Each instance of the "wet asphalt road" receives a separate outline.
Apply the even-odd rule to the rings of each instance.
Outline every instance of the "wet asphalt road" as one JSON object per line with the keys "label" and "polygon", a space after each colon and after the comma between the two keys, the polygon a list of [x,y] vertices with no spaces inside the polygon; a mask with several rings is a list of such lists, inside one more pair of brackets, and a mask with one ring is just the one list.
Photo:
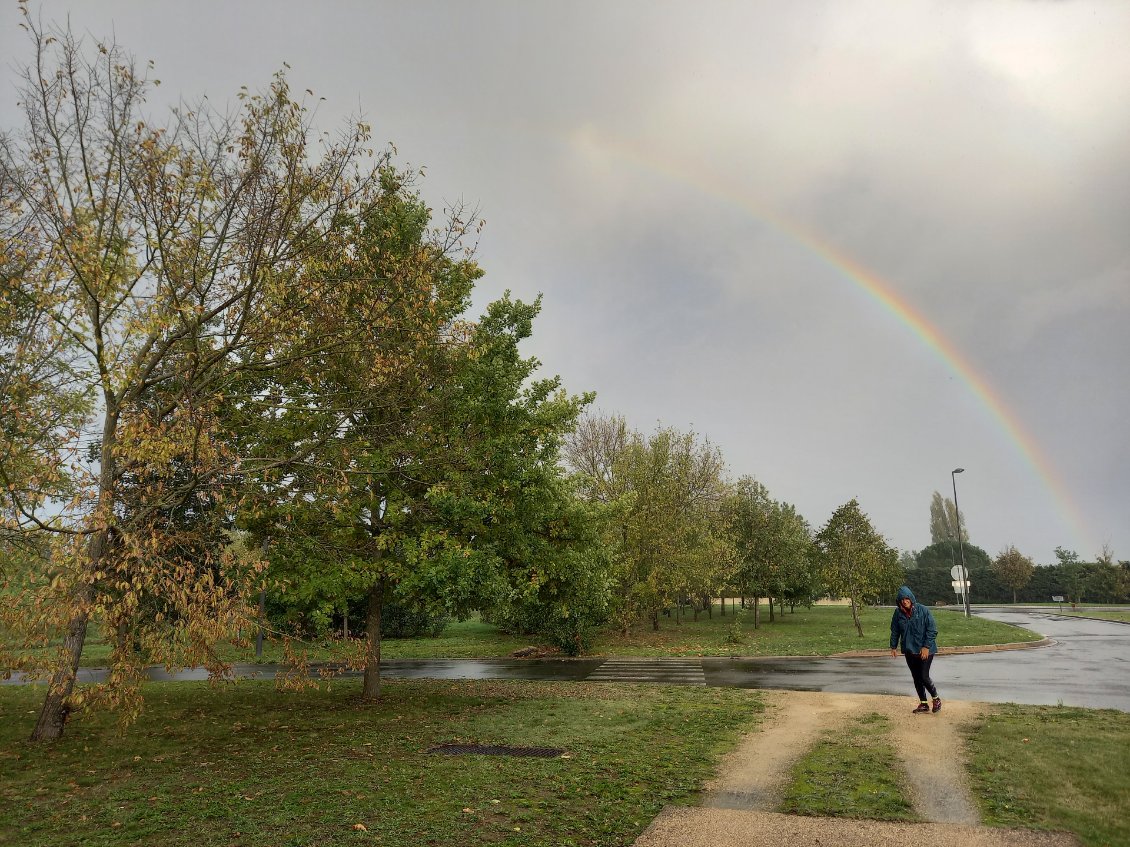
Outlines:
{"label": "wet asphalt road", "polygon": [[[1052,646],[1021,650],[936,656],[931,675],[942,697],[963,700],[1109,708],[1130,712],[1130,625],[1055,615],[1051,612],[985,608],[974,610],[974,614],[1033,630],[1054,640]],[[828,659],[703,659],[707,684],[739,687],[915,696],[905,660],[888,656],[874,658]]]}
{"label": "wet asphalt road", "polygon": [[[975,609],[974,614],[1028,628],[1054,640],[1051,646],[1033,649],[938,656],[931,673],[942,698],[1115,709],[1130,713],[1130,625],[1062,616],[1048,610],[987,609]],[[903,658],[880,657],[862,658],[701,658],[701,673],[687,666],[700,660],[674,659],[587,659],[390,660],[382,662],[382,675],[392,678],[583,680],[587,678],[755,688],[915,696]],[[151,680],[203,680],[208,674],[199,668],[169,674],[159,667],[149,671]],[[232,672],[239,677],[273,678],[275,666],[235,665]],[[79,682],[97,682],[102,676],[98,669],[81,669]],[[21,684],[18,675],[6,684]]]}

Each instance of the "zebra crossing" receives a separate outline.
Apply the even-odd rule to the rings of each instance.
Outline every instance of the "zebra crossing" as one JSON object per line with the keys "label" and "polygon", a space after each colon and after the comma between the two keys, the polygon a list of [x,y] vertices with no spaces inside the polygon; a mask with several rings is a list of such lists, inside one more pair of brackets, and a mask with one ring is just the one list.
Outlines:
{"label": "zebra crossing", "polygon": [[701,661],[696,659],[636,658],[610,658],[599,666],[585,678],[586,681],[599,682],[639,682],[693,685],[706,685]]}

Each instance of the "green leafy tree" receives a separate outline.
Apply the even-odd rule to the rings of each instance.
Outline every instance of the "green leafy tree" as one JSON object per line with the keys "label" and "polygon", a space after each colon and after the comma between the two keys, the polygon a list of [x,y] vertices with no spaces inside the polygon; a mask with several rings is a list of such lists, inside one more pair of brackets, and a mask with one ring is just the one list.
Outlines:
{"label": "green leafy tree", "polygon": [[854,623],[859,637],[863,636],[858,610],[863,603],[876,600],[895,591],[902,576],[897,560],[897,553],[874,528],[867,517],[861,510],[857,501],[853,499],[836,510],[816,536],[815,542],[821,569],[822,581],[830,596],[849,598]]}
{"label": "green leafy tree", "polygon": [[620,461],[634,498],[626,519],[626,545],[621,573],[643,614],[658,628],[660,613],[711,582],[719,562],[715,519],[723,491],[723,462],[717,448],[693,434],[662,428],[646,438],[637,434]]}
{"label": "green leafy tree", "polygon": [[613,615],[624,634],[633,622],[645,616],[657,630],[662,610],[681,603],[684,598],[713,594],[722,586],[729,560],[727,543],[720,530],[720,508],[724,490],[722,457],[715,446],[693,434],[662,427],[648,437],[629,430],[621,419],[593,416],[582,421],[566,446],[565,455],[571,467],[580,475],[583,496],[609,505],[611,518],[605,535],[612,564]]}
{"label": "green leafy tree", "polygon": [[733,582],[742,595],[753,599],[755,629],[760,626],[759,606],[761,596],[769,599],[770,621],[774,620],[774,604],[810,602],[815,589],[815,574],[811,564],[811,531],[807,523],[790,504],[774,501],[762,484],[748,476],[738,479],[726,501],[728,529],[738,559]]}
{"label": "green leafy tree", "polygon": [[1072,566],[1080,563],[1080,556],[1076,551],[1065,548],[1061,546],[1057,546],[1054,551],[1058,563],[1062,566]]}
{"label": "green leafy tree", "polygon": [[1016,592],[1025,587],[1031,579],[1035,568],[1033,561],[1019,552],[1016,547],[1011,545],[1006,548],[994,559],[992,567],[1001,582],[1012,591],[1012,602],[1016,604]]}
{"label": "green leafy tree", "polygon": [[605,504],[582,500],[574,491],[575,480],[561,478],[554,469],[540,485],[537,495],[522,498],[520,532],[511,534],[512,544],[502,546],[504,579],[502,592],[484,607],[484,615],[507,631],[539,634],[571,656],[587,651],[597,627],[607,619],[611,583],[608,549],[604,543],[603,528],[610,518]]}
{"label": "green leafy tree", "polygon": [[[250,438],[245,451],[279,467],[275,482],[248,494],[243,523],[272,544],[272,571],[289,584],[321,592],[339,606],[358,592],[366,598],[363,699],[380,697],[381,614],[388,603],[461,615],[514,598],[518,572],[546,585],[546,595],[562,595],[565,581],[580,568],[571,554],[566,523],[578,534],[557,461],[560,442],[588,400],[563,393],[556,379],[534,379],[537,361],[520,356],[519,344],[530,335],[540,305],[501,298],[476,322],[463,317],[480,268],[459,248],[468,225],[457,213],[437,231],[429,230],[429,212],[404,175],[385,170],[383,199],[364,215],[338,224],[336,252],[306,272],[333,282],[297,304],[308,329],[294,338],[299,350],[317,338],[317,367],[278,368],[241,412]],[[294,443],[308,445],[298,461],[284,463],[272,457],[294,452]],[[281,348],[281,361],[304,361]]]}
{"label": "green leafy tree", "polygon": [[796,605],[810,605],[818,590],[818,577],[813,564],[813,540],[811,527],[790,503],[777,502],[777,558],[781,568],[781,579],[779,591],[780,604],[788,603],[794,610]]}
{"label": "green leafy tree", "polygon": [[[960,563],[962,554],[955,542],[946,541],[927,546],[917,553],[915,558],[916,568],[904,570],[904,581],[922,602],[932,603],[940,601],[952,602],[956,597],[951,584],[951,568]],[[991,586],[997,580],[991,568],[991,558],[986,551],[976,545],[966,544],[963,548],[964,558],[971,577],[972,589],[979,598],[995,597]],[[1001,594],[1000,600],[1005,600],[1005,595]]]}
{"label": "green leafy tree", "polygon": [[744,598],[753,599],[754,629],[760,628],[760,597],[769,595],[772,576],[769,568],[773,558],[773,539],[774,503],[766,487],[752,477],[743,476],[734,485],[726,501],[725,508],[730,536],[736,553],[736,566],[732,581],[736,590]]}

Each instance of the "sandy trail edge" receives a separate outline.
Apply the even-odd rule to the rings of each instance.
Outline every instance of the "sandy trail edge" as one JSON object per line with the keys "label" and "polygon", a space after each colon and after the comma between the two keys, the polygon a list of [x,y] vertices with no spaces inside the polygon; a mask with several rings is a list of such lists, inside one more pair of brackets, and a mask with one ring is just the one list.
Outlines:
{"label": "sandy trail edge", "polygon": [[[699,844],[714,847],[787,839],[800,838],[813,845],[905,845],[908,839],[938,847],[1074,847],[1080,843],[1072,834],[997,829],[979,826],[979,818],[968,787],[964,746],[958,727],[984,711],[985,704],[946,700],[941,714],[912,715],[913,699],[889,696],[763,691],[768,711],[767,719],[720,762],[719,775],[708,783],[701,808],[668,807],[635,842],[635,847],[694,847]],[[891,720],[888,740],[904,774],[909,796],[916,812],[929,823],[913,824],[784,815],[773,812],[789,779],[791,767],[826,732],[870,712],[879,712]]]}

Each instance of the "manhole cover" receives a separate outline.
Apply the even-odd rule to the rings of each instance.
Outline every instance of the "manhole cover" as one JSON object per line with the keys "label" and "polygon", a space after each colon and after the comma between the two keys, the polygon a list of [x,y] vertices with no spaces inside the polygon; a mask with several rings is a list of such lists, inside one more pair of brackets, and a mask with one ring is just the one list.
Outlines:
{"label": "manhole cover", "polygon": [[449,755],[486,755],[520,757],[554,758],[566,752],[561,749],[542,747],[517,747],[501,745],[459,744],[441,744],[428,749],[429,753]]}

